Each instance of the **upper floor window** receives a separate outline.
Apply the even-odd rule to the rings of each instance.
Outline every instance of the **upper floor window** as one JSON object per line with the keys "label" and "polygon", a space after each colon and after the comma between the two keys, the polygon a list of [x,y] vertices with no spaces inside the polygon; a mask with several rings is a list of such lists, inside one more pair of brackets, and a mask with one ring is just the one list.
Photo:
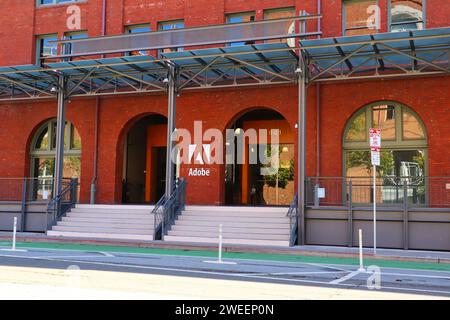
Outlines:
{"label": "upper floor window", "polygon": [[58,38],[57,34],[51,34],[47,35],[42,35],[37,37],[36,46],[36,52],[37,64],[41,64],[42,63],[42,59],[49,56],[56,56],[58,53],[58,47],[57,43],[53,42],[58,40]]}
{"label": "upper floor window", "polygon": [[[264,11],[264,20],[280,19],[292,17],[296,16],[295,15],[295,10],[294,6],[289,8],[270,9]],[[294,47],[295,45],[295,39],[276,39],[274,40],[269,40],[266,42],[281,42],[286,43],[286,42],[290,43],[293,42]],[[288,31],[290,35],[291,34],[295,33],[295,22],[293,22]]]}
{"label": "upper floor window", "polygon": [[377,32],[377,29],[373,25],[371,18],[374,14],[373,8],[378,5],[378,0],[347,0],[343,2],[343,23],[344,35],[350,36],[355,35],[373,34]]}
{"label": "upper floor window", "polygon": [[[64,35],[64,39],[69,40],[84,39],[88,38],[88,35],[86,31],[78,31],[76,32],[66,32]],[[71,54],[72,52],[72,45],[71,43],[67,43],[63,45],[63,53],[66,54]]]}
{"label": "upper floor window", "polygon": [[[149,32],[151,31],[151,27],[150,24],[140,24],[136,25],[130,25],[125,27],[125,33],[128,34],[135,34]],[[146,55],[149,53],[146,51],[133,51],[126,54],[132,56],[139,55]]]}
{"label": "upper floor window", "polygon": [[424,4],[425,0],[390,0],[390,31],[395,32],[405,31],[410,30],[420,30],[424,29]]}
{"label": "upper floor window", "polygon": [[[184,20],[175,20],[171,21],[161,22],[158,25],[158,30],[163,31],[173,30],[176,29],[182,29],[185,27]],[[170,49],[166,49],[159,51],[162,52],[166,53],[168,52],[172,52],[183,51],[183,48],[168,48]]]}
{"label": "upper floor window", "polygon": [[37,0],[37,4],[40,5],[48,5],[64,3],[71,3],[84,1],[86,0]]}
{"label": "upper floor window", "polygon": [[[233,23],[241,23],[255,21],[255,12],[244,12],[242,13],[230,14],[226,16],[226,22],[230,24]],[[235,43],[231,43],[228,45],[233,46],[238,46],[248,44],[244,42],[237,42]]]}

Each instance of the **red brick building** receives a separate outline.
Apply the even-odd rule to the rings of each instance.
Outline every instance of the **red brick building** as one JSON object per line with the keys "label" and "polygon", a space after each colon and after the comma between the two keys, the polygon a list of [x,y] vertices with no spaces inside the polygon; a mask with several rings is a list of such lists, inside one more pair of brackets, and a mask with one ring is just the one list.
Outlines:
{"label": "red brick building", "polygon": [[[295,16],[304,11],[309,14],[321,14],[322,18],[307,23],[308,32],[321,32],[323,38],[449,27],[450,5],[449,1],[433,0],[324,1],[316,0],[165,0],[85,0],[81,1],[35,0],[1,0],[0,5],[0,66],[39,64],[39,56],[62,51],[61,46],[52,47],[46,39],[108,36],[143,31],[185,28]],[[389,153],[384,174],[396,178],[409,175],[433,177],[450,177],[450,89],[450,75],[426,75],[419,77],[399,78],[391,77],[353,81],[315,83],[308,86],[307,115],[306,176],[311,177],[370,177],[370,172],[363,158],[369,154],[358,154],[366,137],[363,131],[372,123],[383,128]],[[167,111],[167,95],[155,93],[81,98],[72,99],[67,107],[67,119],[72,125],[66,173],[80,178],[80,202],[89,204],[92,184],[96,186],[95,202],[102,204],[138,203],[156,202],[161,194],[162,164],[158,159],[163,157],[164,141],[149,142],[164,136]],[[216,128],[222,131],[245,127],[248,122],[270,128],[266,121],[284,121],[286,136],[284,151],[292,150],[290,156],[294,161],[297,147],[298,105],[298,89],[296,84],[265,87],[259,86],[184,92],[177,100],[177,128],[193,129],[194,121],[203,121],[203,129]],[[45,159],[52,156],[52,127],[45,124],[56,117],[56,101],[0,101],[0,177],[45,177]],[[242,168],[230,178],[225,165],[209,165],[210,177],[188,177],[187,203],[196,205],[253,204],[290,204],[294,194],[294,180],[291,176],[279,196],[290,198],[276,203],[252,199],[254,185],[248,168]],[[76,31],[68,29],[67,21],[74,12],[67,12],[68,6],[76,4],[80,9],[80,24]],[[330,181],[323,181],[328,193],[323,202],[333,205],[340,201]],[[450,206],[450,190],[444,191],[441,185],[437,206]],[[378,28],[369,28],[366,21],[379,12]],[[191,166],[181,165],[179,175],[186,177]],[[273,189],[259,190],[264,199]],[[240,186],[227,185],[227,181],[236,179]],[[155,51],[134,54],[158,55]],[[358,121],[364,124],[364,130],[358,129]]]}

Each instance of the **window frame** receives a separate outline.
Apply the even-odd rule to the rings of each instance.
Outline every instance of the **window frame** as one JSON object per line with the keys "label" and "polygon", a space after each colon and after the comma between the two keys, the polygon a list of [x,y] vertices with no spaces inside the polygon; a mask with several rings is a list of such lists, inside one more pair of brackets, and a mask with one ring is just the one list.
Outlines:
{"label": "window frame", "polygon": [[[393,24],[392,23],[392,16],[391,12],[392,6],[392,0],[388,0],[387,9],[388,20],[387,22],[388,28],[388,32],[393,32],[392,29]],[[427,29],[426,28],[426,24],[427,18],[426,14],[427,10],[427,1],[425,0],[421,0],[422,2],[422,21],[414,21],[416,22],[421,22],[423,25],[423,30]],[[407,24],[408,22],[404,22],[402,23],[397,23],[393,25],[398,25]],[[413,30],[408,30],[411,31],[415,31]],[[413,22],[413,21],[409,22],[409,23]]]}
{"label": "window frame", "polygon": [[[367,27],[357,27],[349,29],[347,29],[346,24],[347,12],[346,8],[347,10],[346,4],[350,3],[354,3],[367,1],[375,1],[377,6],[379,6],[379,0],[343,0],[342,3],[342,35],[345,36],[347,35],[347,31],[352,30],[365,30],[363,29],[372,30]],[[377,28],[375,33],[377,33],[380,31]]]}
{"label": "window frame", "polygon": [[[343,176],[346,176],[347,170],[347,153],[353,151],[370,151],[369,142],[369,134],[366,134],[366,141],[347,141],[346,138],[351,125],[356,118],[364,112],[366,115],[366,127],[365,129],[367,133],[372,125],[372,111],[374,107],[382,105],[391,105],[395,107],[395,117],[396,121],[395,125],[396,129],[396,140],[382,140],[382,150],[397,150],[401,151],[414,150],[420,150],[424,151],[425,161],[424,174],[428,177],[428,133],[424,123],[415,111],[403,104],[392,101],[379,101],[366,105],[353,114],[346,123],[342,139],[343,164],[342,168]],[[406,111],[414,116],[419,123],[424,133],[424,139],[405,139],[403,136],[403,112]]]}
{"label": "window frame", "polygon": [[[41,52],[43,49],[42,43],[44,39],[52,38],[56,38],[54,39],[58,40],[58,33],[49,33],[51,34],[46,34],[36,35],[35,38],[35,44],[36,50],[35,54],[36,58],[36,65],[41,65],[42,63],[42,59]],[[59,47],[60,46],[56,45],[57,54],[59,51]]]}
{"label": "window frame", "polygon": [[89,0],[72,0],[61,2],[61,0],[51,0],[51,3],[46,3],[48,4],[41,3],[42,0],[36,0],[36,7],[48,7],[58,5],[68,5],[76,3],[84,3],[88,1]]}
{"label": "window frame", "polygon": [[[166,31],[183,29],[186,27],[184,19],[177,19],[173,20],[159,21],[157,24],[157,30],[160,31]],[[181,28],[173,28],[166,30],[163,29],[163,26],[173,24],[171,25],[175,25],[179,23],[182,23],[183,27]],[[174,48],[170,49],[170,52],[179,52],[184,51],[184,48],[179,48]],[[158,56],[159,56],[167,50],[160,49],[159,51],[158,49]]]}
{"label": "window frame", "polygon": [[[149,32],[152,32],[151,23],[138,23],[140,24],[135,24],[125,25],[124,28],[124,34],[137,34]],[[135,51],[127,52],[123,55],[128,56],[134,56],[133,52],[139,52],[139,54],[140,56],[149,55],[148,51],[143,50],[145,51],[140,50],[142,51]],[[134,33],[130,32],[135,29],[141,28],[144,27],[148,28],[148,31]],[[146,52],[146,54],[141,54],[141,52]]]}

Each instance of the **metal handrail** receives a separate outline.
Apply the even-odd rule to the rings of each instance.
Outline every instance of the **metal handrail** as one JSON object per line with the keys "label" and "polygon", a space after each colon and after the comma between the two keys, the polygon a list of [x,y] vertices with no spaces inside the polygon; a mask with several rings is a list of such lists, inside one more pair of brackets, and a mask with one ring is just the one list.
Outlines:
{"label": "metal handrail", "polygon": [[[59,194],[52,198],[48,204],[47,209],[47,230],[54,226],[60,218],[66,215],[68,211],[74,207],[77,201],[77,195],[78,179],[71,179],[69,183]],[[51,219],[48,219],[49,215],[51,216]]]}
{"label": "metal handrail", "polygon": [[289,218],[290,228],[290,246],[294,246],[296,242],[297,238],[298,218],[298,194],[296,194],[290,206],[286,216]]}
{"label": "metal handrail", "polygon": [[163,196],[158,202],[152,212],[154,215],[154,230],[153,237],[155,241],[159,232],[161,236],[161,240],[163,240],[164,236],[170,229],[175,222],[178,217],[185,208],[185,203],[186,183],[185,179],[181,178],[176,181],[174,189],[170,197]]}

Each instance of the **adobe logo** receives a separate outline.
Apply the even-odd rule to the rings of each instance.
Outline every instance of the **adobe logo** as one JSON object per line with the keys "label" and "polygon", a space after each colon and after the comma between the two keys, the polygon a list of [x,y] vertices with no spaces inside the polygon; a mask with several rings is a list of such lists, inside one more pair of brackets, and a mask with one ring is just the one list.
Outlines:
{"label": "adobe logo", "polygon": [[[201,145],[200,147],[196,144],[190,144],[189,147],[189,156],[190,164],[194,163],[204,165],[206,159],[206,163],[211,163],[211,145]],[[193,177],[209,177],[211,173],[209,169],[201,168],[190,168],[189,171],[188,176]]]}

